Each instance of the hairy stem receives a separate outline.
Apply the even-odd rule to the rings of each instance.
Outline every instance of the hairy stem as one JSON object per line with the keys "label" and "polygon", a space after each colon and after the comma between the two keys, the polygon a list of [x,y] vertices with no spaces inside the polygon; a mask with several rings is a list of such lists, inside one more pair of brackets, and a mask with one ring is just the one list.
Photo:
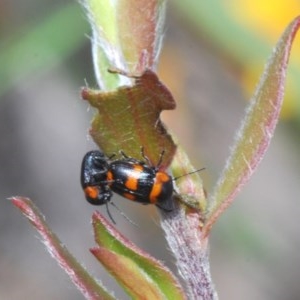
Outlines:
{"label": "hairy stem", "polygon": [[169,213],[162,212],[162,219],[161,223],[162,227],[165,232],[167,241],[172,252],[175,257],[179,273],[185,282],[188,299],[203,300],[217,300],[218,297],[211,278],[208,251],[208,238],[203,239],[200,228],[202,224],[199,217],[199,214],[195,212],[191,213],[186,213],[184,208],[177,206],[175,210]]}

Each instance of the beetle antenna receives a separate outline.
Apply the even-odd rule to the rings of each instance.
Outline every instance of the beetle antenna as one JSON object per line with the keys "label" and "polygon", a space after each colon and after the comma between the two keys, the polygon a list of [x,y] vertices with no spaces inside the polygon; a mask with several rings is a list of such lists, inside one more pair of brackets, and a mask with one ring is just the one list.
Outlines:
{"label": "beetle antenna", "polygon": [[[129,222],[133,225],[137,227],[138,227],[138,225],[132,221],[129,217],[124,214],[124,212],[122,212],[119,208],[114,202],[110,201],[110,203],[113,207],[114,206],[115,209],[118,210],[119,213]],[[112,219],[110,215],[109,213],[110,218]],[[114,224],[116,224],[115,221]]]}
{"label": "beetle antenna", "polygon": [[127,159],[128,157],[125,153],[124,151],[120,150],[119,152],[123,157],[123,158]]}
{"label": "beetle antenna", "polygon": [[116,156],[116,154],[114,153],[107,158],[110,160]]}
{"label": "beetle antenna", "polygon": [[186,177],[185,176],[200,172],[201,171],[207,169],[205,168],[200,168],[202,169],[198,169],[194,171],[181,175],[177,177],[175,177],[174,176],[173,181],[175,181],[180,178],[182,177]]}
{"label": "beetle antenna", "polygon": [[112,223],[116,225],[116,223],[110,212],[107,201],[105,204],[106,206],[106,210],[108,215],[112,222]]}
{"label": "beetle antenna", "polygon": [[147,165],[152,166],[152,162],[151,164],[149,157],[145,154],[144,149],[144,148],[142,145],[140,148],[142,158],[144,159]]}

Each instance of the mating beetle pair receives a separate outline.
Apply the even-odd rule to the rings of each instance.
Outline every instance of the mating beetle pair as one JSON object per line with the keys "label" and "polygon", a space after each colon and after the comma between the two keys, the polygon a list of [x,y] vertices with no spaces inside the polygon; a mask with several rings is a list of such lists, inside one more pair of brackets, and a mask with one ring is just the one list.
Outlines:
{"label": "mating beetle pair", "polygon": [[144,204],[154,204],[165,211],[172,211],[173,207],[172,196],[174,188],[173,185],[173,178],[165,172],[159,170],[164,152],[162,152],[157,166],[151,166],[148,158],[142,153],[145,161],[140,161],[127,156],[122,152],[123,158],[114,160],[105,156],[103,152],[94,150],[87,153],[83,159],[81,171],[81,184],[88,202],[94,205],[100,205],[107,204],[112,198],[112,191],[130,200]]}

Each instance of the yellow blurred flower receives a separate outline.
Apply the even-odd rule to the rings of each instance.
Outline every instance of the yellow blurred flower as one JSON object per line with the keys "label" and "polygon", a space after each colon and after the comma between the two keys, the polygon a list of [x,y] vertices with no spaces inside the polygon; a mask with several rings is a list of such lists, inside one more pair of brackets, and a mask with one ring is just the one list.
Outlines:
{"label": "yellow blurred flower", "polygon": [[[181,14],[191,23],[194,29],[200,33],[201,38],[205,37],[225,54],[228,59],[239,66],[241,80],[248,97],[252,94],[263,70],[267,57],[271,55],[271,50],[276,44],[280,36],[291,21],[300,14],[300,0],[276,0],[270,1],[248,0],[211,0],[207,1],[203,0],[173,0]],[[300,118],[300,58],[299,54],[300,48],[300,38],[294,42],[289,65],[287,78],[285,99],[282,112],[282,116],[286,118]]]}
{"label": "yellow blurred flower", "polygon": [[[230,15],[229,18],[233,19],[241,26],[250,32],[256,35],[258,43],[266,43],[270,48],[274,46],[284,29],[300,12],[300,1],[292,0],[288,0],[284,1],[280,0],[270,1],[248,0],[241,1],[233,0],[223,1],[224,7]],[[299,86],[300,74],[300,40],[298,37],[294,42],[291,58],[287,80],[285,100],[283,107],[282,114],[283,118],[290,118],[295,116],[300,105],[300,90]],[[247,92],[251,94],[262,70],[263,60],[262,56],[259,60],[257,55],[253,55],[253,61],[247,61],[247,65],[244,66],[245,70],[243,81]],[[259,48],[260,44],[252,46]]]}

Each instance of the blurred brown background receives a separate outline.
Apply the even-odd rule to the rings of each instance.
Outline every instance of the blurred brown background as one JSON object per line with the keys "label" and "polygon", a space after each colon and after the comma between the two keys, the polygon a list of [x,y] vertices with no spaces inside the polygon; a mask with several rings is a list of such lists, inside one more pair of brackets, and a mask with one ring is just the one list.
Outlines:
{"label": "blurred brown background", "polygon": [[[42,1],[32,0],[24,2],[14,0],[0,2],[0,166],[0,197],[1,201],[0,220],[0,299],[84,299],[67,277],[45,250],[37,233],[7,198],[14,195],[29,196],[42,211],[53,230],[80,261],[121,299],[127,299],[87,250],[94,245],[90,220],[94,208],[85,201],[79,183],[79,176],[81,160],[85,152],[96,147],[87,134],[92,112],[80,98],[79,91],[87,80],[90,86],[95,87],[88,35],[90,31],[80,6],[72,1]],[[212,273],[220,299],[278,299],[299,300],[300,256],[299,252],[300,240],[298,220],[300,212],[299,199],[299,124],[294,119],[279,124],[270,148],[258,171],[239,195],[237,200],[222,217],[214,228],[211,239],[211,257]],[[240,83],[240,68],[205,35],[199,35],[175,6],[171,6],[168,11],[164,46],[159,69],[162,79],[174,94],[178,104],[176,112],[163,112],[163,118],[190,154],[196,168],[206,166],[206,172],[202,173],[207,191],[211,191],[225,162],[236,129],[242,119],[246,101]],[[135,228],[112,209],[118,228],[133,241],[156,257],[164,261],[174,270],[174,260],[170,255],[159,226],[159,217],[154,207],[146,207],[115,197],[115,202],[140,228]],[[104,214],[106,209],[99,208]]]}

